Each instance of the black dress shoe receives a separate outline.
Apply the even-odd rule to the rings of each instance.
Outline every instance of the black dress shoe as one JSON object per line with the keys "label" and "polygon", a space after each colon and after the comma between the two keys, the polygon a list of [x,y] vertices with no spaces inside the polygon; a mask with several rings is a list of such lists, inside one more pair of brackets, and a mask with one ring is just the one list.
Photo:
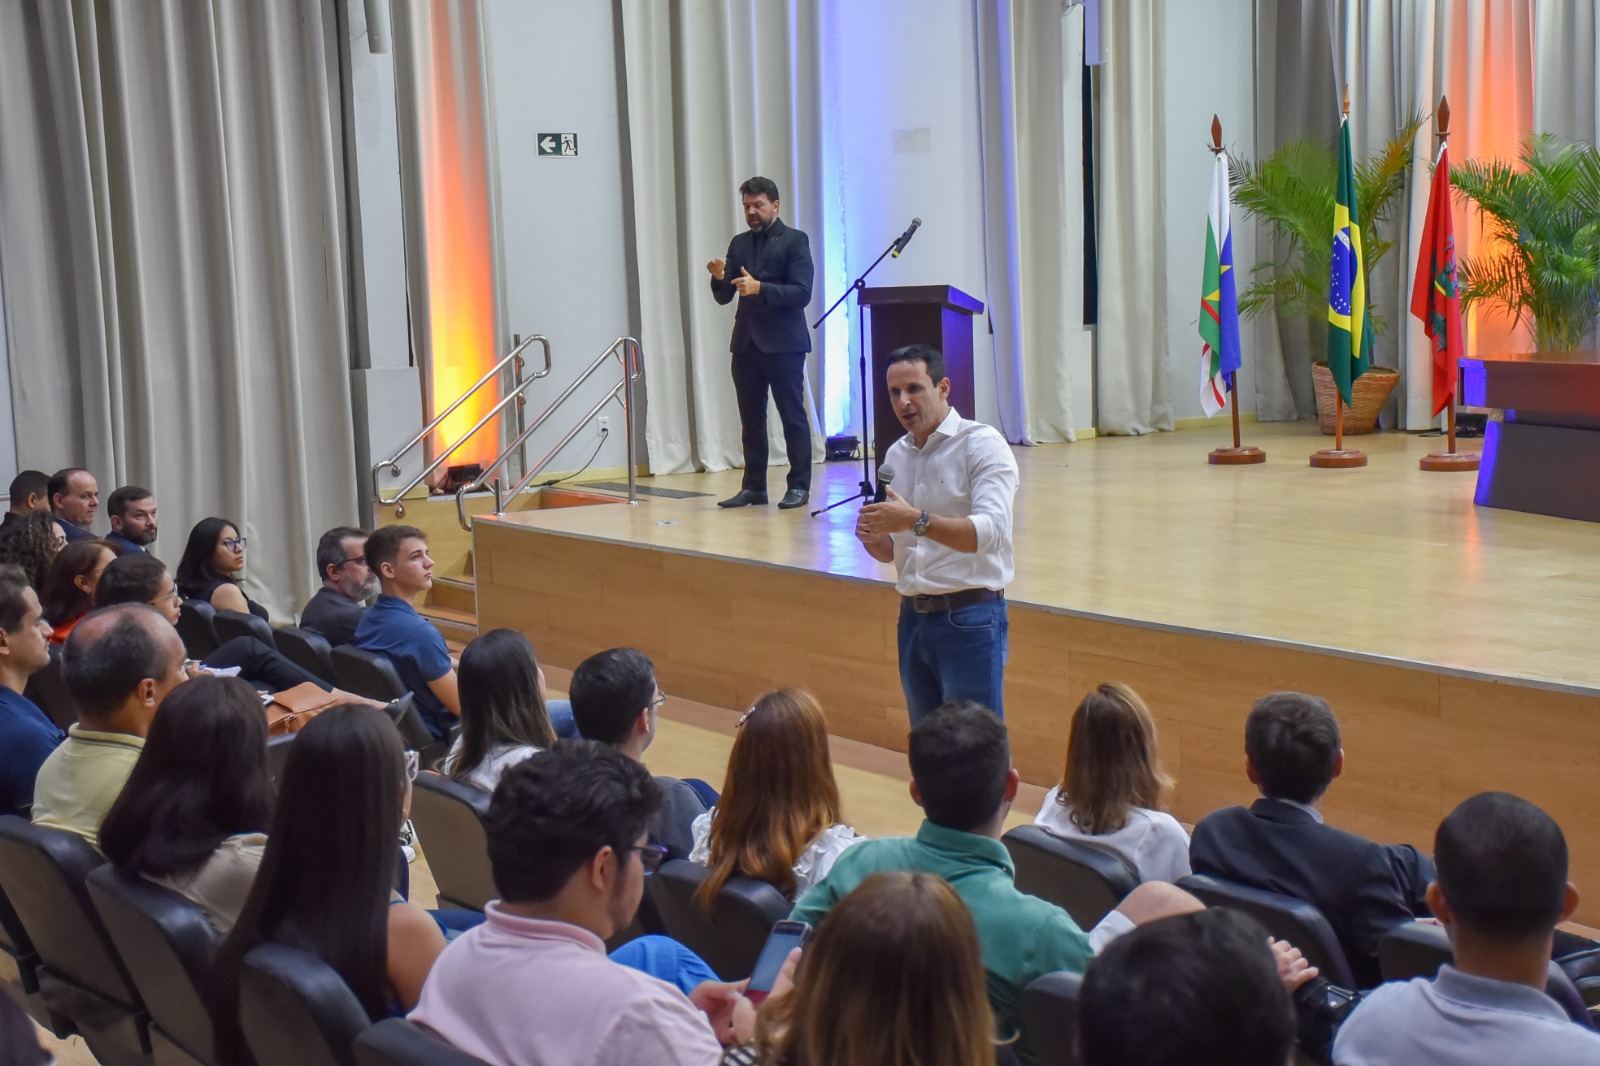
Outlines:
{"label": "black dress shoe", "polygon": [[790,488],[778,505],[779,509],[793,509],[801,507],[809,502],[809,491],[804,489]]}
{"label": "black dress shoe", "polygon": [[738,493],[727,499],[718,502],[717,506],[721,508],[734,508],[755,505],[765,505],[769,502],[766,494],[747,489],[741,489]]}

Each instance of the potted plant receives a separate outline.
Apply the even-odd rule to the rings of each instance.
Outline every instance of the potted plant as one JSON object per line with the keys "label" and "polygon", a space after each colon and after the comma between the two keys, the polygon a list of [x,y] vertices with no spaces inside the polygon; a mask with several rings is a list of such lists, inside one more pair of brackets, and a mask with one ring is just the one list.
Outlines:
{"label": "potted plant", "polygon": [[1533,319],[1536,347],[1542,351],[1580,349],[1600,317],[1600,150],[1586,144],[1559,145],[1550,134],[1530,136],[1523,146],[1517,166],[1501,160],[1469,160],[1451,169],[1455,190],[1481,211],[1489,235],[1499,241],[1487,252],[1459,263],[1463,305],[1470,308],[1478,303],[1520,322],[1526,315]]}
{"label": "potted plant", "polygon": [[[1252,282],[1239,295],[1239,312],[1249,318],[1271,308],[1305,316],[1313,323],[1326,321],[1338,160],[1334,149],[1322,143],[1304,138],[1286,144],[1258,163],[1230,158],[1234,202],[1288,240],[1283,260],[1266,259],[1251,267]],[[1385,225],[1412,164],[1412,143],[1427,117],[1419,114],[1403,125],[1382,150],[1356,165],[1357,209],[1361,222],[1366,275],[1370,284],[1377,265],[1394,246],[1394,239],[1385,235]],[[1400,377],[1396,369],[1373,366],[1354,383],[1353,400],[1345,415],[1346,434],[1370,433],[1375,429],[1378,415]],[[1322,433],[1333,434],[1334,383],[1325,361],[1326,332],[1312,329],[1313,375]],[[1375,336],[1384,334],[1387,324],[1375,307],[1369,306]]]}

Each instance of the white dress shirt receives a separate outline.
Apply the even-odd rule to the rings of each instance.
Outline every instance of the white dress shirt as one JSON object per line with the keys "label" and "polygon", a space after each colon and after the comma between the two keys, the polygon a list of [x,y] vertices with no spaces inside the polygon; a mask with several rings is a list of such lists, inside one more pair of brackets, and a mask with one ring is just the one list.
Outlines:
{"label": "white dress shirt", "polygon": [[1018,467],[1009,445],[998,431],[983,423],[963,419],[953,407],[920,450],[909,433],[890,445],[883,463],[896,471],[891,486],[909,504],[932,515],[970,518],[976,531],[977,551],[970,553],[960,552],[909,531],[892,533],[898,590],[904,596],[946,594],[979,587],[1002,592],[1014,577],[1012,538],[1013,507],[1018,483]]}

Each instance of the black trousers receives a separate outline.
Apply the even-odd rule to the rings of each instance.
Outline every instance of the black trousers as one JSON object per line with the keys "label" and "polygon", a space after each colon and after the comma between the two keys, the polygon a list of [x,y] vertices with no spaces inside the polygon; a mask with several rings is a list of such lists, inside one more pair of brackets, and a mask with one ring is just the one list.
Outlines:
{"label": "black trousers", "polygon": [[742,488],[763,494],[767,492],[766,474],[768,461],[767,419],[767,395],[770,390],[782,422],[789,466],[787,488],[809,491],[811,479],[811,443],[809,422],[804,407],[804,379],[806,352],[770,353],[748,348],[732,353],[732,374],[740,411],[745,469]]}
{"label": "black trousers", "polygon": [[332,688],[327,682],[304,670],[269,646],[255,638],[240,636],[225,642],[203,660],[205,666],[215,668],[239,667],[239,677],[260,689],[272,692],[280,692],[308,681],[325,690]]}

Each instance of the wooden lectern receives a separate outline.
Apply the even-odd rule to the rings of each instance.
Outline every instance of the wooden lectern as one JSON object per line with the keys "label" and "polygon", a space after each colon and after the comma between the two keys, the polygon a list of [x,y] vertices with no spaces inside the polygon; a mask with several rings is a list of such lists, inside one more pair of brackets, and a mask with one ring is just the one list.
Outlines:
{"label": "wooden lectern", "polygon": [[984,304],[951,285],[867,287],[860,291],[859,304],[871,307],[871,351],[869,388],[873,396],[873,449],[875,461],[880,464],[889,446],[905,433],[884,386],[886,363],[892,351],[917,342],[938,348],[945,358],[947,375],[951,382],[950,402],[964,418],[974,418],[972,316],[984,313]]}

